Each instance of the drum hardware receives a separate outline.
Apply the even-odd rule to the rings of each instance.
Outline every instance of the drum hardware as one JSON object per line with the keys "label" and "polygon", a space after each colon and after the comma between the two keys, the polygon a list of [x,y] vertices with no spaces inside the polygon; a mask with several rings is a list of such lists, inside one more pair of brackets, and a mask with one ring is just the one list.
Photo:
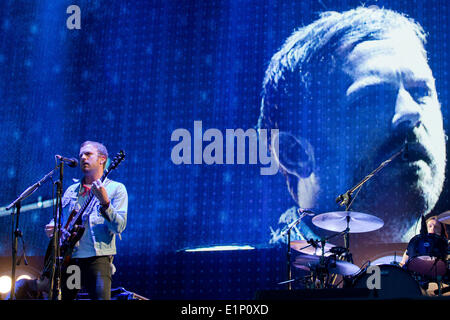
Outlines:
{"label": "drum hardware", "polygon": [[438,291],[437,295],[440,296],[442,295],[442,278],[441,276],[437,276],[437,283],[438,287],[437,291]]}
{"label": "drum hardware", "polygon": [[[400,266],[400,262],[398,261],[397,260],[397,255],[395,251],[394,254],[393,262],[392,260],[390,263],[391,265]],[[399,256],[398,256],[400,259],[403,257]]]}
{"label": "drum hardware", "polygon": [[[302,213],[298,219],[289,224],[281,236],[288,235],[288,251],[287,255],[288,263],[288,280],[278,284],[288,284],[288,290],[292,290],[292,283],[299,279],[292,279],[291,260],[292,249],[302,254],[295,259],[294,267],[311,272],[311,280],[314,288],[324,288],[330,286],[330,278],[332,284],[336,278],[336,275],[349,276],[356,274],[361,268],[353,264],[353,260],[349,248],[349,233],[364,232],[375,230],[383,225],[383,221],[380,219],[371,215],[350,211],[335,212],[325,213],[317,216],[312,219],[313,224],[325,230],[340,232],[329,237],[318,240],[311,239],[290,241],[290,230],[299,223],[306,213],[299,210]],[[338,247],[329,243],[330,239],[338,236],[344,236],[345,247]]]}
{"label": "drum hardware", "polygon": [[[372,215],[360,212],[350,211],[350,208],[363,185],[389,163],[405,151],[405,147],[385,161],[354,187],[336,198],[336,202],[345,207],[345,211],[328,212],[313,217],[312,221],[315,226],[330,231],[340,233],[326,239],[316,240],[311,239],[292,242],[288,241],[288,258],[290,258],[290,249],[300,252],[293,263],[293,267],[311,272],[311,276],[299,279],[309,279],[315,288],[325,288],[330,286],[330,275],[342,275],[345,283],[349,284],[353,287],[367,288],[367,283],[370,275],[366,273],[367,267],[360,268],[354,264],[350,250],[350,233],[356,233],[371,232],[383,227],[384,223],[382,219]],[[394,258],[392,263],[378,265],[381,270],[382,282],[382,289],[373,291],[376,296],[392,298],[405,297],[421,297],[422,293],[418,280],[413,276],[412,271],[400,267],[394,252]],[[440,260],[426,260],[421,266],[426,266],[435,279],[440,279],[443,270],[437,269]],[[340,247],[327,243],[331,238],[342,234],[344,238],[344,247]],[[441,222],[450,224],[450,211],[445,215],[440,215]],[[302,217],[289,226],[288,231],[300,221]],[[442,293],[440,280],[438,291]],[[297,280],[289,279],[289,284]]]}
{"label": "drum hardware", "polygon": [[297,256],[293,264],[296,268],[311,272],[311,278],[313,287],[317,289],[322,288],[328,288],[333,286],[332,280],[334,279],[334,275],[350,276],[356,274],[360,269],[359,267],[351,263],[344,261],[340,261],[336,255],[331,255],[326,257],[322,256],[301,254],[303,255]]}
{"label": "drum hardware", "polygon": [[332,247],[330,250],[330,252],[337,255],[338,256],[340,256],[344,254],[345,253],[347,253],[347,249],[343,247]]}
{"label": "drum hardware", "polygon": [[[360,268],[347,260],[348,249],[344,247],[338,247],[327,242],[336,236],[352,233],[372,231],[383,225],[383,221],[371,215],[350,211],[327,213],[315,216],[312,222],[319,227],[331,231],[343,231],[325,239],[317,240],[312,239],[291,242],[291,249],[301,253],[293,263],[294,267],[311,272],[310,276],[291,281],[302,281],[310,288],[318,289],[336,287],[331,279],[335,278],[339,275],[343,277],[344,287],[367,288],[367,282],[370,276],[367,272],[368,266]],[[415,244],[415,251],[410,251],[414,255],[403,268],[399,267],[397,250],[393,254],[388,265],[387,262],[377,264],[381,270],[382,283],[380,290],[374,290],[372,294],[376,297],[385,298],[416,298],[427,294],[431,296],[435,295],[440,296],[450,291],[450,287],[446,287],[447,283],[448,266],[447,265],[448,243],[432,233],[431,235],[418,235]],[[339,261],[343,259],[348,261]]]}
{"label": "drum hardware", "polygon": [[[322,238],[320,241],[312,239],[306,241],[309,245],[302,248],[297,248],[301,251],[305,252],[312,252],[316,254],[312,255],[308,254],[303,254],[296,258],[294,263],[294,267],[307,271],[310,271],[309,281],[306,286],[307,287],[316,289],[320,288],[324,288],[329,286],[329,267],[333,265],[328,265],[328,259],[327,261],[329,255],[325,256],[325,250],[328,246],[329,249],[331,245],[327,244],[327,239]],[[313,256],[312,260],[308,258]],[[317,256],[316,253],[321,253]]]}
{"label": "drum hardware", "polygon": [[[440,296],[449,290],[446,288],[442,288],[443,283],[447,285],[449,272],[447,257],[448,251],[448,240],[435,233],[422,233],[413,237],[408,244],[407,251],[409,258],[404,267],[405,267],[420,285],[424,292],[424,294],[431,296],[436,295]],[[443,289],[447,289],[443,293]],[[436,290],[433,289],[437,286]]]}
{"label": "drum hardware", "polygon": [[443,296],[449,296],[450,288],[450,270],[443,276],[437,276],[436,278],[432,279],[413,272],[412,273],[417,279],[418,282],[422,282],[426,287],[424,290],[426,295],[433,297],[438,296],[438,297]]}
{"label": "drum hardware", "polygon": [[332,274],[336,274],[348,276],[356,274],[361,269],[359,267],[351,263],[344,261],[339,261],[336,255],[332,255],[327,257],[308,255],[298,255],[293,264],[296,267],[303,269],[307,268],[310,270],[317,270],[326,272]]}
{"label": "drum hardware", "polygon": [[444,276],[447,271],[445,261],[438,259],[434,257],[426,256],[419,256],[412,258],[407,262],[406,266],[409,271],[414,272],[423,276],[431,280]]}
{"label": "drum hardware", "polygon": [[[383,225],[383,221],[375,216],[357,212],[349,211],[340,211],[321,214],[314,217],[312,221],[316,226],[326,230],[340,232],[329,237],[318,240],[311,239],[294,241],[290,242],[290,248],[302,254],[294,260],[294,267],[303,270],[311,272],[312,280],[316,288],[324,288],[332,286],[338,274],[347,277],[356,274],[361,268],[353,264],[353,260],[349,248],[349,233],[366,232],[378,229]],[[338,236],[344,236],[345,247],[338,247],[329,243],[330,239]]]}
{"label": "drum hardware", "polygon": [[[355,186],[343,194],[336,197],[336,203],[346,207],[345,211],[327,213],[317,216],[312,219],[313,224],[324,229],[339,232],[344,236],[344,250],[340,250],[340,258],[345,259],[345,261],[359,270],[357,266],[353,264],[353,259],[349,249],[350,247],[350,233],[365,232],[375,230],[382,227],[384,223],[382,220],[370,215],[350,211],[350,208],[355,198],[360,191],[363,185],[378,172],[395,158],[405,151],[406,144],[402,149],[385,161]],[[330,266],[336,272],[342,272],[342,261],[336,259],[337,254],[334,254],[334,264],[330,265],[329,255],[325,260],[326,240],[322,238],[320,248],[322,252],[321,256],[314,255],[310,256],[306,255],[297,258],[294,265],[299,268],[307,268],[313,271],[313,276],[321,276],[325,273],[329,273]],[[299,209],[300,217],[289,225],[282,235],[287,234],[288,239],[287,244],[288,286],[288,290],[292,289],[291,285],[292,281],[291,258],[291,249],[297,245],[296,243],[291,243],[290,237],[291,229],[300,222],[303,217],[307,214],[315,213],[304,209]],[[316,255],[316,249],[320,247],[313,241],[309,240],[309,245],[301,248],[296,247],[294,250],[306,250],[310,246],[315,246],[313,251]],[[357,191],[355,197],[351,198],[355,191]],[[316,260],[308,261],[311,257]],[[331,249],[329,245],[328,249]]]}
{"label": "drum hardware", "polygon": [[[337,247],[328,243],[329,240],[340,235],[344,235],[346,231],[342,232],[320,240],[297,241],[293,244],[291,246],[301,253],[295,260],[293,264],[295,268],[311,272],[312,288],[327,288],[333,286],[335,280],[337,275],[349,276],[358,272],[360,268],[352,263],[347,261],[341,261],[346,259],[349,253],[347,248]],[[305,244],[310,244],[300,248],[296,245]],[[322,254],[317,254],[319,250]],[[316,253],[314,254],[307,254],[309,253]]]}
{"label": "drum hardware", "polygon": [[329,231],[340,232],[338,235],[344,235],[344,251],[340,254],[344,254],[345,261],[353,263],[353,259],[349,249],[350,245],[349,233],[360,233],[373,231],[381,228],[384,224],[383,220],[370,214],[352,211],[338,211],[336,212],[330,212],[317,215],[312,219],[312,223],[318,227]]}
{"label": "drum hardware", "polygon": [[408,245],[407,253],[409,257],[405,267],[410,271],[422,276],[433,281],[439,276],[441,277],[445,275],[447,271],[447,261],[446,261],[448,246],[447,240],[435,234],[419,234],[411,239]]}
{"label": "drum hardware", "polygon": [[[296,251],[306,254],[311,255],[318,255],[322,254],[322,247],[321,242],[311,239],[309,240],[297,240],[291,241],[291,248]],[[333,250],[335,246],[335,245],[327,243],[326,243],[324,247],[324,256],[328,256],[334,253]]]}
{"label": "drum hardware", "polygon": [[[300,217],[291,223],[281,235],[287,234],[288,238],[288,251],[287,255],[288,263],[288,280],[278,284],[288,284],[288,290],[292,290],[292,283],[299,279],[292,279],[291,258],[292,253],[290,249],[293,249],[308,256],[320,257],[321,263],[317,263],[316,259],[313,264],[310,260],[303,266],[301,261],[296,260],[296,268],[305,270],[311,272],[311,276],[306,278],[311,280],[306,283],[315,288],[320,287],[325,288],[329,283],[329,276],[336,267],[336,262],[337,258],[342,256],[346,257],[350,254],[347,248],[337,247],[335,245],[328,243],[329,240],[340,235],[344,235],[347,231],[342,232],[320,240],[311,239],[307,240],[300,240],[290,241],[290,231],[301,221],[304,216],[314,214],[311,210],[299,208],[298,211],[300,213]],[[331,256],[333,256],[332,260],[325,259]],[[338,264],[341,269],[343,264]],[[358,266],[352,265],[356,268],[359,270]],[[332,252],[331,250],[336,247]]]}
{"label": "drum hardware", "polygon": [[286,256],[287,264],[287,279],[288,280],[283,283],[287,284],[287,288],[288,290],[292,290],[292,277],[291,256],[292,255],[291,248],[291,231],[306,215],[310,215],[315,213],[311,210],[299,208],[298,211],[300,215],[300,217],[287,226],[287,228],[280,234],[280,238],[287,234],[287,258]]}
{"label": "drum hardware", "polygon": [[[447,283],[442,276],[438,276],[432,279],[430,278],[414,272],[409,272],[419,285],[422,289],[423,295],[432,296],[441,296],[450,291],[450,286],[449,288]],[[445,287],[442,285],[447,285]]]}
{"label": "drum hardware", "polygon": [[439,283],[438,284],[438,289],[437,289],[433,291],[435,295],[440,296],[441,296],[446,293],[449,292],[450,292],[450,286],[443,288],[442,287],[442,282],[441,282]]}

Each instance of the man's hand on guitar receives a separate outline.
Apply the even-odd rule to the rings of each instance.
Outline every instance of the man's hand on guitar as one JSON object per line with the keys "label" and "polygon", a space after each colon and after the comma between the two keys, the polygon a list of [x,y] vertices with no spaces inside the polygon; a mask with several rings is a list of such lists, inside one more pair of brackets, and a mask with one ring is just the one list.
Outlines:
{"label": "man's hand on guitar", "polygon": [[102,206],[108,206],[110,202],[107,192],[101,180],[99,179],[95,181],[94,181],[92,185],[91,191],[93,192],[94,196],[98,198]]}

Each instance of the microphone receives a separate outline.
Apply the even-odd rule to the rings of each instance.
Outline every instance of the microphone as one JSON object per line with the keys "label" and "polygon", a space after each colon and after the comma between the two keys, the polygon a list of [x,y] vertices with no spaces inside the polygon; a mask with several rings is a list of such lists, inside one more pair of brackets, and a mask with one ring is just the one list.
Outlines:
{"label": "microphone", "polygon": [[299,214],[302,214],[303,213],[309,216],[314,216],[315,214],[316,213],[308,209],[298,208],[298,210],[297,210]]}
{"label": "microphone", "polygon": [[74,158],[67,158],[60,155],[55,155],[56,158],[68,164],[69,167],[77,167],[78,165],[78,160]]}
{"label": "microphone", "polygon": [[[350,200],[351,193],[350,195],[348,190],[347,192],[338,196],[335,200],[336,203],[342,205],[343,205],[349,202]],[[340,204],[341,203],[343,204]]]}

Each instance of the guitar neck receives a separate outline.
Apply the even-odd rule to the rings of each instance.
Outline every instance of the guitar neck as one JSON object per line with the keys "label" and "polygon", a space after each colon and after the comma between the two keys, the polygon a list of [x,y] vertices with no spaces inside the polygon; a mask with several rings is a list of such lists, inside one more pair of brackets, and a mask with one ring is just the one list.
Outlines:
{"label": "guitar neck", "polygon": [[[91,192],[90,191],[87,199],[86,199],[78,212],[72,221],[75,223],[83,214],[89,206],[91,203],[94,197],[94,194]],[[105,170],[105,171],[103,175],[100,179],[103,183],[110,172],[109,170]]]}

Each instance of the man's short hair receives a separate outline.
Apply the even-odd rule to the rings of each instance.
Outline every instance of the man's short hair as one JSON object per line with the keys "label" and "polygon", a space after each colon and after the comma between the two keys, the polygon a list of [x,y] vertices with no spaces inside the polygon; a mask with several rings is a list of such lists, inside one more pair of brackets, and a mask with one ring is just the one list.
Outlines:
{"label": "man's short hair", "polygon": [[[413,20],[403,14],[386,9],[360,7],[342,13],[334,12],[325,12],[321,14],[319,19],[310,24],[296,31],[287,39],[282,47],[272,58],[265,74],[263,85],[262,100],[258,128],[275,129],[290,131],[283,123],[283,119],[292,119],[292,112],[300,113],[301,110],[312,110],[315,102],[314,91],[318,81],[322,82],[332,74],[354,47],[362,42],[381,39],[392,30],[405,29],[413,32],[424,46],[426,42],[426,36],[421,26]],[[426,57],[426,52],[424,48],[422,54]],[[290,106],[300,109],[294,111]],[[298,126],[294,129],[299,130]]]}
{"label": "man's short hair", "polygon": [[108,158],[108,152],[106,147],[101,143],[93,141],[86,141],[82,143],[80,147],[81,148],[87,145],[93,145],[97,150],[99,154],[104,156],[106,157],[106,161],[103,163],[103,167],[106,167],[107,162]]}

